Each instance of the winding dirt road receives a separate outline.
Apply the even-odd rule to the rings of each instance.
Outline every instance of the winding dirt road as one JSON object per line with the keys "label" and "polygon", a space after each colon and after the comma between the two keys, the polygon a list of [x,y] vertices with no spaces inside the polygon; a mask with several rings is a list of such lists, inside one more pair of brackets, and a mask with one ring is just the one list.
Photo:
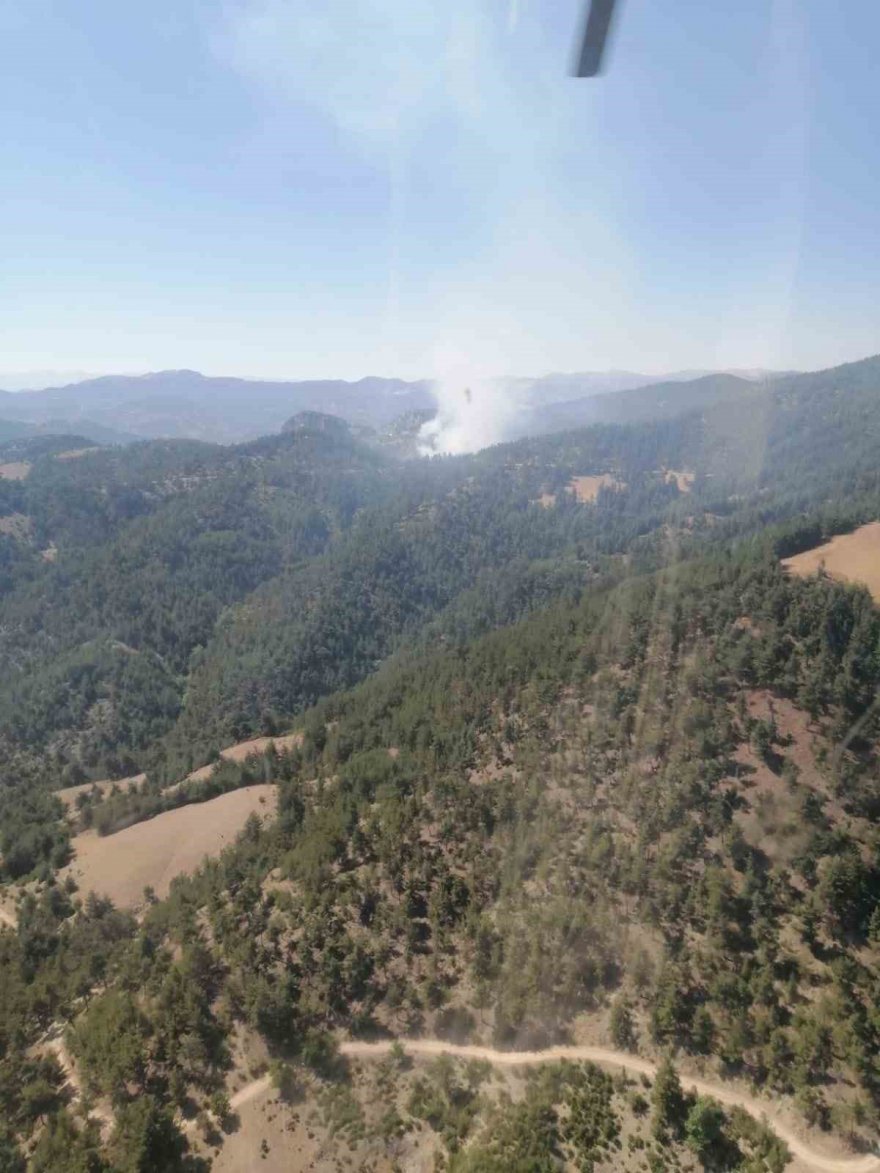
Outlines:
{"label": "winding dirt road", "polygon": [[[540,1051],[501,1051],[486,1047],[457,1045],[433,1039],[400,1039],[400,1043],[408,1054],[429,1056],[450,1055],[458,1058],[485,1060],[496,1066],[521,1066],[564,1060],[593,1062],[605,1066],[620,1067],[628,1071],[654,1077],[658,1068],[653,1062],[628,1053],[594,1046],[559,1046]],[[793,1156],[818,1173],[880,1173],[880,1159],[874,1156],[834,1157],[823,1154],[810,1147],[779,1119],[779,1110],[770,1103],[766,1103],[723,1084],[706,1081],[692,1076],[681,1075],[683,1086],[700,1094],[710,1096],[728,1107],[739,1106],[759,1121],[765,1120],[788,1147]],[[394,1041],[369,1042],[351,1041],[340,1044],[340,1052],[348,1057],[368,1060],[389,1054]],[[247,1094],[252,1084],[238,1092],[241,1102],[252,1097]]]}
{"label": "winding dirt road", "polygon": [[246,1103],[268,1090],[273,1085],[270,1076],[265,1075],[260,1078],[251,1082],[243,1087],[229,1099],[230,1109],[234,1111]]}
{"label": "winding dirt road", "polygon": [[[78,1103],[82,1098],[82,1085],[74,1063],[65,1043],[63,1033],[60,1029],[49,1038],[47,1044],[47,1049],[55,1055],[64,1074],[71,1091],[74,1102]],[[113,1114],[108,1103],[96,1103],[91,1106],[90,1114],[98,1119],[103,1137],[106,1140],[115,1123]]]}

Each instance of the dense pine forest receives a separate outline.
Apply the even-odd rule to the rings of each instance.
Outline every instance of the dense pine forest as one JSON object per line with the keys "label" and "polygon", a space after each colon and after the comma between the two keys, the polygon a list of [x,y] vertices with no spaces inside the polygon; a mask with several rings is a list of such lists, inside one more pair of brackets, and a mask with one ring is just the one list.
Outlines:
{"label": "dense pine forest", "polygon": [[[0,878],[8,925],[0,921],[0,1171],[221,1169],[235,1138],[234,1076],[267,1077],[289,1130],[323,1138],[314,1168],[494,1170],[783,1170],[790,1155],[769,1126],[687,1090],[687,1072],[784,1101],[799,1124],[857,1152],[874,1144],[880,1128],[880,611],[864,586],[789,575],[779,560],[880,517],[880,358],[810,375],[789,377],[670,415],[526,439],[459,458],[410,459],[314,412],[269,438],[236,446],[165,440],[105,449],[76,436],[11,438],[0,453],[17,474],[0,482]],[[131,909],[79,887],[69,866],[77,834],[112,836],[143,821],[253,784],[277,786],[277,818],[250,818],[235,843]],[[556,1063],[506,1081],[477,1061],[415,1061],[405,1040],[425,1037],[518,1050],[595,1041],[657,1064],[656,1078],[627,1079],[585,1062]],[[283,746],[188,777],[237,741],[290,734]],[[344,1049],[348,1040],[400,1040],[379,1063],[355,1060]],[[90,790],[88,783],[135,777],[133,785]],[[83,791],[67,809],[55,792],[76,785]]]}

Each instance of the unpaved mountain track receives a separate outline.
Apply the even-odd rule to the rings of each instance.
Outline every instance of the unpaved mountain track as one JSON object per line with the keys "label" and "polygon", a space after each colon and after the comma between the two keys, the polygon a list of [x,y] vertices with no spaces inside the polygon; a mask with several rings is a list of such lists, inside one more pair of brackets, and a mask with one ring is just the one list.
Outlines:
{"label": "unpaved mountain track", "polygon": [[[240,1090],[231,1096],[229,1100],[230,1111],[234,1112],[247,1103],[268,1091],[272,1086],[272,1081],[269,1075],[265,1075],[243,1086]],[[178,1120],[185,1132],[194,1133],[197,1128],[197,1119]]]}
{"label": "unpaved mountain track", "polygon": [[[71,1091],[74,1102],[79,1102],[82,1098],[82,1085],[73,1060],[67,1048],[62,1031],[58,1030],[55,1034],[50,1037],[47,1044],[48,1049],[55,1055],[64,1074]],[[98,1119],[105,1140],[114,1126],[114,1117],[109,1105],[104,1103],[98,1103],[91,1106],[90,1115]]]}
{"label": "unpaved mountain track", "polygon": [[230,1109],[234,1111],[270,1088],[272,1082],[270,1076],[266,1075],[253,1081],[242,1088],[229,1099]]}
{"label": "unpaved mountain track", "polygon": [[[496,1066],[519,1066],[566,1060],[573,1061],[588,1061],[605,1066],[620,1067],[628,1071],[653,1077],[658,1069],[655,1063],[628,1053],[594,1046],[558,1046],[539,1051],[503,1051],[487,1047],[458,1045],[431,1039],[401,1039],[400,1043],[408,1054],[429,1056],[450,1055],[459,1058],[485,1060]],[[818,1152],[807,1144],[778,1118],[778,1110],[771,1104],[749,1096],[729,1086],[682,1074],[683,1087],[710,1096],[728,1107],[740,1107],[759,1121],[765,1120],[785,1143],[794,1157],[817,1173],[880,1173],[880,1159],[874,1156],[833,1157]],[[368,1060],[388,1054],[394,1045],[393,1041],[370,1042],[353,1041],[341,1043],[340,1052],[348,1057]],[[238,1093],[238,1097],[250,1098],[247,1086]]]}

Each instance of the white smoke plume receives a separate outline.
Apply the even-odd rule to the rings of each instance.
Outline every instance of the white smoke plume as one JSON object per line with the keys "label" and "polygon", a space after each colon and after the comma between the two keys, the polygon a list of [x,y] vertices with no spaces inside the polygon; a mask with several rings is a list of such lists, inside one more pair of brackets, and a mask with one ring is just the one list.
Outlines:
{"label": "white smoke plume", "polygon": [[459,363],[446,369],[434,379],[433,390],[437,403],[437,415],[421,427],[419,434],[419,451],[422,455],[470,453],[508,439],[513,435],[523,404],[508,380],[499,380],[467,363]]}

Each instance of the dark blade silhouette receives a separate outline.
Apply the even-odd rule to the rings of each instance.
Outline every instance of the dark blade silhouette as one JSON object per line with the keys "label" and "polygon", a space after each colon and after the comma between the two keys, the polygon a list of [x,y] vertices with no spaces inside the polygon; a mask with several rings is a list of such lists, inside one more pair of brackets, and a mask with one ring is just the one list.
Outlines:
{"label": "dark blade silhouette", "polygon": [[574,70],[574,77],[594,77],[600,73],[604,54],[608,42],[610,29],[614,13],[616,0],[592,0]]}

